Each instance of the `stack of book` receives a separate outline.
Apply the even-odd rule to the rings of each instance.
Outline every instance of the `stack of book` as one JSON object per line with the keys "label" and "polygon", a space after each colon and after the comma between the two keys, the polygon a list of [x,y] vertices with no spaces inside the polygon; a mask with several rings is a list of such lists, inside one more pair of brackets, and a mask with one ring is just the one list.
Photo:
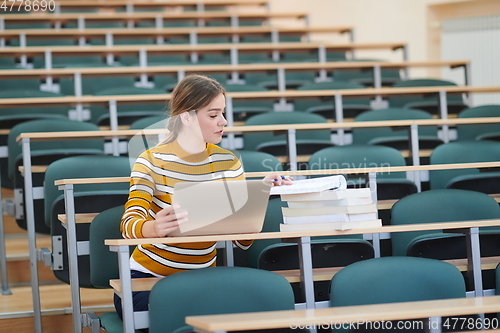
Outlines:
{"label": "stack of book", "polygon": [[[287,202],[287,207],[282,208],[283,216],[283,223],[280,227],[281,231],[335,230],[342,230],[362,228],[381,227],[381,220],[377,218],[377,204],[373,202],[370,188],[366,188],[346,189],[344,183],[337,187],[327,185],[334,179],[330,177],[316,178],[314,186],[309,186],[306,191],[301,190],[300,187],[304,188],[305,184],[301,184],[302,181],[295,182],[296,188],[281,189],[280,195],[282,200]],[[283,188],[287,186],[279,186]]]}

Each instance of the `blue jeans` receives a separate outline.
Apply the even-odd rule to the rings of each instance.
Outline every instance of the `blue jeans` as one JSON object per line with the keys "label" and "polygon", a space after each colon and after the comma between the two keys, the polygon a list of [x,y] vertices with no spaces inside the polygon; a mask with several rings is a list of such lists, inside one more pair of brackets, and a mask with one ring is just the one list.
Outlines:
{"label": "blue jeans", "polygon": [[[134,312],[143,311],[148,311],[149,297],[150,291],[141,291],[132,293],[133,297],[133,306]],[[114,293],[114,304],[117,314],[118,312],[119,317],[123,319],[122,314],[122,307],[121,298]],[[154,277],[154,275],[134,270],[131,270],[131,279],[138,278]]]}

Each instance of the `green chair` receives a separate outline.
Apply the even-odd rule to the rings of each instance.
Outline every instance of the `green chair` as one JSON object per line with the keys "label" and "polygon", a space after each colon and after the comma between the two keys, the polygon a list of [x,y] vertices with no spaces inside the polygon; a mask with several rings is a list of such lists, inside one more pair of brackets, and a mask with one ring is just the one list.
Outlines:
{"label": "green chair", "polygon": [[[63,253],[60,267],[53,270],[54,275],[61,281],[69,284],[69,267],[67,255],[67,242],[66,229],[58,219],[58,215],[66,212],[63,192],[54,184],[55,180],[78,178],[128,177],[130,173],[130,166],[131,162],[128,157],[109,156],[103,155],[95,156],[77,156],[60,159],[50,164],[45,174],[44,191],[45,196],[44,207],[44,219],[49,228],[53,241],[52,248],[53,258],[57,255],[56,250]],[[80,184],[74,185],[75,213],[99,213],[109,208],[126,204],[129,192],[129,183],[122,183]],[[88,255],[78,255],[79,287],[91,287],[89,268],[90,263]],[[79,242],[89,241],[89,223],[78,223],[76,227],[77,238]]]}
{"label": "green chair", "polygon": [[[10,90],[30,90],[35,91],[40,90],[41,80],[39,79],[22,79],[24,78],[17,79],[13,79],[15,80],[8,78],[10,79],[0,79],[0,87],[1,91]],[[11,68],[14,69],[14,67]]]}
{"label": "green chair", "polygon": [[[260,133],[243,133],[244,145],[244,150],[254,150],[266,152],[276,156],[288,155],[286,134],[276,134],[269,132],[264,132]],[[319,115],[303,113],[304,112],[271,112],[257,115],[250,117],[245,123],[246,126],[260,125],[285,124],[325,123],[326,119]],[[330,137],[330,130],[320,130],[318,131],[297,131],[296,135],[297,141],[297,154],[302,155],[311,154],[320,149],[333,146]]]}
{"label": "green chair", "polygon": [[233,150],[233,152],[238,158],[241,162],[243,166],[245,172],[262,172],[283,171],[282,165],[280,161],[274,156],[265,152],[244,150]]}
{"label": "green chair", "polygon": [[[500,264],[496,266],[495,273],[495,284],[496,288],[495,289],[495,293],[496,295],[500,295]],[[497,315],[497,317],[500,316],[500,315]]]}
{"label": "green chair", "polygon": [[[346,69],[334,70],[332,75],[334,80],[348,81],[364,85],[366,87],[374,87],[374,74],[373,69],[371,66],[370,68],[356,69]],[[381,86],[391,86],[401,81],[401,78],[399,69],[381,69]],[[381,60],[367,59],[356,59],[349,62],[368,62],[379,61]]]}
{"label": "green chair", "polygon": [[[69,55],[64,55],[56,53],[52,55],[52,68],[74,67],[76,63],[82,65],[82,67],[88,65],[90,66],[99,64],[104,65],[103,58],[99,55],[83,55],[81,56],[73,54]],[[60,38],[56,39],[52,38],[46,39],[38,39],[28,40],[27,45],[30,46],[41,46],[45,47],[56,46],[74,46],[78,44],[76,38]],[[43,56],[35,56],[33,59],[34,68],[45,68],[45,57]]]}
{"label": "green chair", "polygon": [[[321,96],[323,97],[302,99],[296,100],[294,103],[296,111],[304,111],[310,113],[317,113],[328,119],[336,119],[334,101],[334,96]],[[346,81],[331,81],[329,82],[317,82],[303,85],[296,89],[300,91],[307,90],[329,90],[358,89],[365,89],[363,85]],[[350,118],[354,117],[360,113],[371,109],[369,98],[342,98],[343,110],[343,118]]]}
{"label": "green chair", "polygon": [[[255,100],[253,99],[249,100],[233,99],[233,117],[234,121],[246,121],[250,117],[257,114],[269,112],[273,111],[273,100]],[[256,85],[248,84],[223,84],[226,91],[231,93],[234,92],[263,92],[268,90],[262,87]]]}
{"label": "green chair", "polygon": [[[118,87],[133,87],[136,81],[134,76],[113,76],[97,77],[87,76],[83,75],[81,82],[82,91],[82,95],[94,95],[99,92],[106,89]],[[74,77],[69,78],[61,78],[60,81],[61,93],[65,95],[75,95],[74,86]]]}
{"label": "green chair", "polygon": [[[293,51],[285,51],[280,54],[280,61],[287,62],[318,62],[319,58],[318,51],[316,50],[295,50]],[[341,51],[326,51],[326,61],[346,61],[346,53]],[[291,40],[291,42],[301,42],[296,40]],[[283,43],[285,40],[280,39]]]}
{"label": "green chair", "polygon": [[[186,271],[167,276],[156,283],[151,290],[149,310],[150,333],[171,333],[186,326],[184,317],[194,315],[223,314],[263,311],[294,310],[294,301],[292,289],[288,281],[278,274],[262,270],[242,267],[211,267],[201,269]],[[176,300],[174,305],[171,300]]]}
{"label": "green chair", "polygon": [[160,115],[156,116],[152,116],[144,117],[135,121],[130,125],[130,129],[142,129],[151,128],[150,126],[155,126],[152,128],[165,128],[166,126],[166,119],[167,121],[166,115]]}
{"label": "green chair", "polygon": [[[118,103],[117,107],[118,125],[128,125],[141,118],[147,116],[153,116],[164,115],[166,106],[164,102],[152,102],[154,103],[136,104],[122,104]],[[163,90],[152,88],[143,88],[131,86],[122,86],[101,90],[95,93],[96,96],[123,95],[137,95],[160,94],[166,94]],[[110,124],[110,116],[108,107],[100,106],[96,106],[92,108],[92,122],[100,126],[105,126]]]}
{"label": "green chair", "polygon": [[[42,97],[62,97],[63,95],[51,92],[43,91],[36,89],[28,89],[28,87],[25,87],[21,89],[13,88],[15,89],[7,89],[0,91],[0,98],[21,98]],[[17,108],[17,110],[23,110],[26,108]],[[5,109],[2,107],[2,113],[3,115]],[[52,108],[42,108],[45,110],[49,110]],[[29,85],[31,84],[26,84]]]}
{"label": "green chair", "polygon": [[[314,81],[317,75],[316,71],[289,71],[285,73],[285,89],[290,90],[297,89],[304,85],[312,84]],[[277,74],[275,70],[267,80],[262,80],[257,84],[269,90],[279,90],[279,84],[277,78]]]}
{"label": "green chair", "polygon": [[[89,242],[90,280],[92,288],[101,289],[110,289],[109,281],[112,279],[118,279],[119,275],[118,258],[116,253],[109,250],[109,247],[104,244],[105,239],[121,239],[120,224],[121,218],[124,212],[124,207],[120,205],[103,211],[95,217],[90,225],[89,236]],[[108,333],[123,333],[123,322],[116,312],[112,312],[106,312],[99,315],[100,326]],[[136,333],[143,332],[136,329]]]}
{"label": "green chair", "polygon": [[[389,97],[388,99],[390,107],[401,107],[418,109],[426,111],[432,114],[438,115],[440,114],[439,103],[439,98],[438,94],[432,94],[429,96],[420,96],[416,95],[400,97],[399,96]],[[413,80],[407,80],[399,82],[393,85],[394,88],[417,87],[444,86],[456,86],[456,84],[450,81],[435,79],[415,79]],[[451,94],[447,95],[447,100],[448,114],[457,114],[468,106],[464,103],[461,95]]]}
{"label": "green chair", "polygon": [[[8,176],[13,182],[14,186],[16,209],[16,222],[23,229],[27,229],[25,217],[26,215],[24,201],[24,178],[18,167],[23,165],[22,146],[15,140],[21,133],[40,132],[90,131],[99,131],[98,127],[92,124],[64,119],[43,119],[24,122],[17,125],[12,128],[9,134],[8,141],[8,150],[9,154],[8,163]],[[43,141],[33,141],[30,145],[32,165],[49,165],[53,162],[62,158],[67,157],[81,155],[100,155],[104,154],[104,140],[100,139],[93,139],[91,140],[65,140]],[[35,231],[46,234],[50,233],[50,229],[44,222],[44,200],[43,195],[37,194],[34,199]],[[33,173],[32,178],[33,187],[39,190],[43,188],[45,173]],[[75,175],[74,179],[80,175]]]}
{"label": "green chair", "polygon": [[[429,223],[492,219],[500,219],[500,208],[495,199],[486,194],[474,191],[451,189],[435,189],[414,194],[401,199],[391,208],[391,225],[402,225],[420,223]],[[416,231],[395,233],[391,235],[392,248],[394,256],[406,256],[431,258],[441,260],[467,258],[467,248],[465,235],[456,233],[446,233],[441,230],[435,231]],[[500,255],[500,227],[480,228],[480,249],[482,257],[495,256]],[[488,290],[492,284],[492,278],[489,271],[483,271],[484,286]]]}
{"label": "green chair", "polygon": [[[457,125],[457,137],[459,141],[468,140],[491,140],[500,141],[500,126],[496,123],[491,123],[489,124],[463,124]],[[466,109],[459,113],[458,118],[468,118],[491,117],[500,117],[500,105],[483,105]]]}
{"label": "green chair", "polygon": [[[16,107],[2,108],[0,113],[0,129],[9,130],[16,125],[27,121],[39,119],[67,119],[68,115],[68,107],[60,107],[56,106],[48,107]],[[30,89],[31,83],[27,83],[26,88],[17,87],[18,82],[21,86],[25,80],[9,80],[13,82],[10,90],[6,88],[0,90],[0,98],[20,98],[43,97],[61,97],[62,95],[54,93],[41,91],[37,89]],[[0,135],[0,174],[2,187],[13,189],[13,180],[11,180],[8,175],[8,133]]]}
{"label": "green chair", "polygon": [[[358,262],[350,265],[339,271],[331,280],[330,307],[376,304],[443,299],[464,298],[466,294],[464,280],[459,270],[451,264],[437,260],[405,257],[381,257]],[[395,321],[390,332],[424,332],[428,325],[428,318],[423,319],[415,319],[409,322],[414,329],[398,329]],[[379,332],[374,325],[365,324],[352,331],[361,332]],[[388,321],[384,327],[390,327]]]}
{"label": "green chair", "polygon": [[[500,215],[500,209],[498,204],[493,198],[486,194],[474,191],[451,189],[435,189],[414,194],[399,200],[391,209],[391,224],[396,225],[420,223],[448,222],[487,219],[498,219]],[[465,234],[445,233],[440,230],[436,231],[420,231],[397,233],[391,235],[393,255],[398,256],[407,256],[431,258],[442,260],[467,258],[467,248]],[[500,255],[500,228],[495,227],[480,228],[480,251],[482,257],[496,256]],[[484,289],[494,288],[492,272],[487,270],[483,274]]]}
{"label": "green chair", "polygon": [[[391,127],[357,128],[352,128],[353,142],[355,144],[381,145],[392,147],[401,150],[410,150],[411,148],[409,137],[409,126],[399,128]],[[411,109],[397,108],[388,108],[363,112],[355,118],[355,121],[373,121],[396,120],[421,119],[432,119],[432,115],[424,111]],[[437,145],[444,144],[442,140],[438,138],[438,130],[437,126],[418,126],[419,149],[434,149]],[[428,161],[424,161],[421,157],[421,164],[428,164]]]}
{"label": "green chair", "polygon": [[[494,194],[499,192],[500,180],[500,174],[495,168],[491,169],[486,168],[482,169],[474,168],[466,169],[440,170],[434,170],[430,171],[430,185],[431,189],[440,189],[449,188],[464,189],[478,191],[489,194]],[[464,141],[450,142],[439,146],[435,148],[430,157],[430,164],[436,164],[469,163],[480,162],[494,162],[500,160],[500,142],[490,141],[485,140],[483,141]]]}

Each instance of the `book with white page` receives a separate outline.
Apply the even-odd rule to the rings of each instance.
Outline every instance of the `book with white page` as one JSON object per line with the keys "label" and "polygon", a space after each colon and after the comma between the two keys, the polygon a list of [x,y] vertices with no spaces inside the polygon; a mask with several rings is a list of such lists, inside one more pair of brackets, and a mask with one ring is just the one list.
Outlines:
{"label": "book with white page", "polygon": [[343,189],[327,190],[319,192],[302,193],[290,194],[282,194],[281,197],[282,201],[292,202],[293,201],[318,201],[339,200],[347,198],[371,198],[371,188],[350,188],[348,189]]}
{"label": "book with white page", "polygon": [[294,181],[292,185],[276,186],[272,187],[270,194],[273,195],[294,194],[319,192],[331,189],[346,189],[347,185],[345,177],[341,175],[337,175],[333,176],[323,177],[308,179]]}
{"label": "book with white page", "polygon": [[301,231],[322,230],[348,230],[352,229],[373,228],[381,227],[382,226],[380,218],[375,220],[357,221],[341,221],[337,222],[315,223],[291,224],[280,224],[280,231],[285,232]]}
{"label": "book with white page", "polygon": [[283,216],[283,223],[288,224],[304,224],[319,223],[342,222],[357,222],[362,221],[377,220],[377,213],[361,213],[359,214],[335,214],[321,215],[299,216]]}
{"label": "book with white page", "polygon": [[347,197],[342,199],[336,200],[329,200],[307,201],[288,201],[287,204],[289,208],[297,208],[318,207],[341,206],[348,206],[365,205],[373,203],[372,198],[370,197],[359,197],[361,198],[353,197]]}
{"label": "book with white page", "polygon": [[282,207],[282,212],[283,216],[311,216],[318,215],[341,214],[352,214],[373,213],[377,213],[377,208],[375,204],[367,204],[369,205],[347,206],[341,206],[319,207],[295,208]]}

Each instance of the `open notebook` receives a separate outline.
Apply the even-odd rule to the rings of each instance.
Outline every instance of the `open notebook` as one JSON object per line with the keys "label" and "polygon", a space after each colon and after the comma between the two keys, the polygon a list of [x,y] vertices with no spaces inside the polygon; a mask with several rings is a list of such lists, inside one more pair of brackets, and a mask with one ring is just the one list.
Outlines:
{"label": "open notebook", "polygon": [[272,183],[261,180],[226,180],[222,181],[196,182],[181,182],[174,185],[173,204],[188,212],[188,222],[181,224],[179,229],[168,235],[173,236],[202,235],[244,233],[259,233],[262,229]]}

